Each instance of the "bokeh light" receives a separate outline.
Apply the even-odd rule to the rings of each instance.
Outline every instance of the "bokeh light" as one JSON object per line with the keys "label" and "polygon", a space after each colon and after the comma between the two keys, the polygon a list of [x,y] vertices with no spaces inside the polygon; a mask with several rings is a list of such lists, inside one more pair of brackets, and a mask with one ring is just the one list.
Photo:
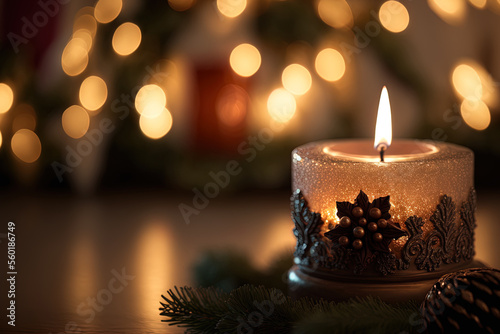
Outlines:
{"label": "bokeh light", "polygon": [[112,21],[120,14],[122,7],[122,0],[99,0],[95,6],[94,14],[95,18],[98,22],[103,24],[108,23]]}
{"label": "bokeh light", "polygon": [[334,49],[330,48],[325,48],[319,52],[316,58],[315,63],[315,67],[317,74],[325,80],[333,82],[338,80],[343,77],[346,67],[344,59],[340,52]]}
{"label": "bokeh light", "polygon": [[230,84],[223,87],[218,94],[216,102],[216,113],[221,123],[228,127],[234,127],[242,124],[246,116],[249,97],[245,90],[241,86]]}
{"label": "bokeh light", "polygon": [[247,5],[247,1],[245,0],[217,0],[217,7],[220,13],[227,17],[232,18],[239,16],[245,9]]}
{"label": "bokeh light", "polygon": [[97,23],[95,19],[92,15],[88,14],[84,14],[82,15],[77,17],[73,25],[73,32],[75,32],[79,30],[85,30],[89,32],[91,34],[92,38],[95,36],[97,29]]}
{"label": "bokeh light", "polygon": [[193,6],[195,2],[195,0],[168,0],[168,2],[172,9],[176,10],[177,11],[183,11],[187,10]]}
{"label": "bokeh light", "polygon": [[112,45],[115,52],[120,55],[124,56],[129,55],[135,51],[139,46],[141,42],[142,36],[140,28],[135,24],[130,22],[126,22],[119,26],[115,31],[113,35],[112,41]]}
{"label": "bokeh light", "polygon": [[149,118],[153,118],[157,116],[162,113],[166,105],[166,97],[165,93],[162,88],[157,85],[151,84],[142,87],[138,92],[135,99],[135,107],[139,114],[144,115]]}
{"label": "bokeh light", "polygon": [[481,82],[481,91],[482,95],[481,97],[482,101],[486,103],[489,107],[496,107],[498,102],[498,93],[497,88],[498,86],[490,74],[487,72],[485,68],[476,62],[470,61],[467,63],[475,70],[479,77]]}
{"label": "bokeh light", "polygon": [[105,102],[107,98],[107,86],[103,79],[97,76],[90,76],[85,79],[80,86],[80,90],[79,94],[80,102],[87,110],[94,111],[102,107]]}
{"label": "bokeh light", "polygon": [[462,118],[466,123],[467,125],[476,130],[484,130],[489,126],[491,119],[490,111],[487,105],[481,100],[476,98],[477,99],[465,99],[462,103],[460,109]]}
{"label": "bokeh light", "polygon": [[327,24],[334,28],[351,28],[353,25],[353,15],[350,7],[348,3],[344,0],[317,0],[317,10],[318,14],[323,21]]}
{"label": "bokeh light", "polygon": [[140,117],[139,124],[142,132],[148,137],[152,139],[157,139],[161,138],[167,134],[170,130],[172,126],[172,117],[170,112],[164,107],[161,113],[154,117],[149,117],[143,114]]}
{"label": "bokeh light", "polygon": [[93,43],[93,39],[90,31],[86,29],[79,29],[73,33],[73,39],[79,39],[83,41],[85,43],[87,52],[89,52],[91,48]]}
{"label": "bokeh light", "polygon": [[8,111],[12,106],[14,99],[14,94],[12,89],[8,84],[4,83],[0,83],[0,113],[4,113]]}
{"label": "bokeh light", "polygon": [[36,115],[35,111],[31,105],[24,103],[17,105],[13,110],[14,118],[12,122],[12,133],[14,133],[21,129],[28,129],[34,131],[36,127]]}
{"label": "bokeh light", "polygon": [[24,162],[28,163],[32,163],[36,161],[40,157],[41,153],[41,143],[37,135],[33,131],[26,129],[21,129],[14,134],[11,140],[11,148],[16,157],[17,157]]}
{"label": "bokeh light", "polygon": [[476,70],[468,64],[462,63],[454,68],[452,75],[452,80],[453,86],[455,90],[458,94],[464,98],[473,100],[482,98],[482,87],[481,80]]}
{"label": "bokeh light", "polygon": [[241,44],[234,48],[230,55],[230,64],[232,69],[239,75],[245,77],[253,76],[257,71],[260,67],[261,63],[261,56],[259,50],[254,46],[250,44],[245,43]]}
{"label": "bokeh light", "polygon": [[1,131],[0,132],[0,148],[1,148],[3,141],[3,137]]}
{"label": "bokeh light", "polygon": [[381,23],[383,27],[389,31],[394,33],[398,33],[404,31],[408,27],[410,18],[409,19],[409,14],[405,6],[401,3],[397,1],[387,1],[380,6],[379,14],[379,18]]}
{"label": "bokeh light", "polygon": [[68,108],[63,112],[62,119],[62,126],[66,134],[71,137],[76,139],[80,138],[86,134],[88,130],[90,123],[90,117],[85,109],[77,105],[73,105]]}
{"label": "bokeh light", "polygon": [[465,17],[467,8],[466,5],[465,0],[428,0],[428,4],[431,9],[444,21],[450,24],[458,24],[462,22]]}
{"label": "bokeh light", "polygon": [[302,95],[306,93],[311,87],[312,83],[312,78],[310,73],[304,66],[297,64],[291,64],[285,68],[282,74],[282,82],[285,89],[292,93],[296,95]]}
{"label": "bokeh light", "polygon": [[469,0],[469,3],[475,7],[479,9],[484,9],[486,7],[487,1],[488,0]]}
{"label": "bokeh light", "polygon": [[296,101],[294,95],[282,88],[278,88],[273,91],[270,95],[268,99],[267,104],[268,112],[273,119],[279,122],[283,123],[288,121],[292,118],[295,113],[296,109]]}
{"label": "bokeh light", "polygon": [[61,61],[62,68],[65,73],[70,76],[74,76],[78,75],[83,72],[86,68],[88,63],[88,45],[82,39],[78,38],[72,38],[68,43],[64,49],[62,54]]}

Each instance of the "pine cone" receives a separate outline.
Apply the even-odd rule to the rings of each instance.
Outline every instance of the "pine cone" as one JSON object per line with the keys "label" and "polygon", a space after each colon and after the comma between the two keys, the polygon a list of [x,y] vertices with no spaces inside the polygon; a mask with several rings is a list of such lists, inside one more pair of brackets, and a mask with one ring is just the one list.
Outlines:
{"label": "pine cone", "polygon": [[478,268],[459,271],[445,275],[432,287],[421,306],[421,311],[429,333],[456,333],[466,331],[470,333],[500,333],[500,270],[483,268]]}

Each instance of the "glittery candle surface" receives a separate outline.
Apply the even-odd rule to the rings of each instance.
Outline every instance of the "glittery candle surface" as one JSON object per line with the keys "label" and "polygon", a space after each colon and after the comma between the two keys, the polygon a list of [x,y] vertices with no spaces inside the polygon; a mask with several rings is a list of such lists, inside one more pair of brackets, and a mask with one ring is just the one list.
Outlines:
{"label": "glittery candle surface", "polygon": [[[404,222],[409,216],[416,215],[428,222],[424,225],[424,233],[428,232],[432,227],[428,220],[444,194],[448,195],[458,207],[466,200],[470,190],[473,186],[473,152],[465,147],[439,142],[430,143],[413,140],[398,140],[387,150],[385,162],[381,162],[377,152],[373,147],[373,140],[350,140],[348,141],[327,141],[310,143],[296,148],[292,153],[293,190],[300,189],[313,211],[321,213],[326,226],[337,223],[336,201],[354,201],[360,190],[364,191],[371,201],[375,198],[389,195],[392,206],[390,212],[394,221],[399,222],[404,229]],[[350,145],[362,154],[348,154]]]}

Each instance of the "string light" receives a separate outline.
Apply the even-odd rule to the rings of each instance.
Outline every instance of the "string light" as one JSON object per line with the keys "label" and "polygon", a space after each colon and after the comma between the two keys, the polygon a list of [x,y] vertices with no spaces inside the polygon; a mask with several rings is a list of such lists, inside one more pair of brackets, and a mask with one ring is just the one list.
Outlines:
{"label": "string light", "polygon": [[302,95],[306,93],[311,88],[312,82],[312,78],[309,71],[303,66],[298,64],[291,64],[285,68],[282,74],[282,82],[285,89],[292,93],[296,95]]}
{"label": "string light", "polygon": [[70,76],[76,76],[82,73],[86,68],[88,64],[88,53],[87,49],[88,45],[80,38],[72,38],[68,43],[64,49],[62,54],[61,61],[62,68],[65,73]]}
{"label": "string light", "polygon": [[461,115],[467,125],[476,130],[480,131],[485,129],[489,126],[491,119],[490,111],[487,105],[481,100],[476,98],[477,99],[464,99],[461,105],[460,109]]}
{"label": "string light", "polygon": [[346,68],[345,62],[343,57],[340,52],[331,48],[327,48],[320,51],[317,56],[315,62],[315,67],[316,71],[320,77],[327,81],[331,81],[332,82],[337,81],[342,78],[345,72]]}
{"label": "string light", "polygon": [[12,106],[14,98],[14,94],[12,89],[8,84],[4,83],[0,83],[0,114],[3,113],[7,112]]}
{"label": "string light", "polygon": [[122,0],[99,0],[95,7],[94,14],[95,18],[98,22],[103,24],[108,23],[114,20],[120,13],[122,9]]}
{"label": "string light", "polygon": [[115,52],[121,56],[125,56],[129,55],[135,51],[139,46],[141,42],[142,36],[140,28],[135,24],[130,22],[126,22],[119,26],[115,31],[113,35],[112,42],[112,46]]}
{"label": "string light", "polygon": [[138,92],[135,99],[135,107],[139,114],[144,115],[149,118],[153,118],[157,116],[162,113],[166,105],[166,97],[165,93],[162,88],[157,85],[151,84],[142,87]]}
{"label": "string light", "polygon": [[141,131],[148,137],[152,139],[157,139],[161,138],[167,134],[170,130],[172,126],[172,117],[170,112],[165,108],[164,108],[161,113],[154,117],[149,117],[143,114],[140,117],[139,123]]}
{"label": "string light", "polygon": [[341,28],[351,28],[353,25],[353,17],[351,9],[348,3],[344,0],[318,0],[317,3],[317,11],[320,18],[327,24],[334,28],[340,29]]}
{"label": "string light", "polygon": [[90,117],[85,109],[77,105],[73,105],[68,108],[63,112],[62,119],[62,125],[63,129],[67,135],[73,138],[77,139],[83,137],[87,132],[89,127],[90,121]]}
{"label": "string light", "polygon": [[189,9],[194,5],[195,1],[196,0],[168,0],[168,2],[172,9],[176,10],[177,11],[184,11]]}
{"label": "string light", "polygon": [[455,25],[460,23],[464,20],[466,13],[467,8],[466,5],[465,0],[428,0],[428,4],[431,9],[444,21],[450,24]]}
{"label": "string light", "polygon": [[379,18],[381,23],[384,28],[391,32],[395,33],[399,33],[403,31],[408,27],[409,23],[409,15],[408,11],[404,5],[398,1],[387,1],[383,3],[379,10]]}
{"label": "string light", "polygon": [[33,131],[26,129],[21,129],[14,134],[11,140],[11,148],[13,153],[22,161],[28,163],[32,163],[36,161],[40,157],[41,153],[41,143],[37,135]]}
{"label": "string light", "polygon": [[295,113],[296,109],[296,101],[294,95],[282,88],[278,88],[273,91],[270,95],[268,99],[267,104],[268,112],[273,119],[279,122],[284,123],[288,121],[292,118]]}
{"label": "string light", "polygon": [[103,106],[107,98],[107,86],[103,79],[97,76],[90,76],[85,79],[80,86],[80,90],[79,94],[80,102],[87,110],[91,111],[95,111]]}
{"label": "string light", "polygon": [[217,0],[217,8],[221,14],[222,14],[227,17],[232,18],[239,16],[245,9],[247,5],[247,1],[245,0]]}
{"label": "string light", "polygon": [[230,64],[232,69],[239,75],[245,77],[253,76],[257,71],[260,67],[261,63],[261,56],[259,50],[254,46],[250,44],[245,43],[241,44],[234,48],[230,55]]}

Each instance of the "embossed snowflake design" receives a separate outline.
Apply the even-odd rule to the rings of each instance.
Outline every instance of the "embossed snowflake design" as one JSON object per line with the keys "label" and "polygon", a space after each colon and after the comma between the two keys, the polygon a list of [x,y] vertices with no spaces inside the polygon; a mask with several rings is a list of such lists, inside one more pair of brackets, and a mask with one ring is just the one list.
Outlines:
{"label": "embossed snowflake design", "polygon": [[370,202],[367,195],[361,190],[354,203],[346,202],[337,202],[337,215],[340,219],[339,224],[329,231],[324,235],[331,240],[334,248],[340,249],[342,248],[349,249],[351,253],[351,260],[353,260],[355,265],[355,272],[359,273],[365,270],[369,264],[375,262],[375,266],[378,271],[385,275],[393,272],[396,268],[396,258],[390,251],[389,246],[392,241],[406,235],[405,231],[401,229],[400,224],[392,221],[389,211],[391,206],[390,201],[390,196],[382,197],[377,198]]}

